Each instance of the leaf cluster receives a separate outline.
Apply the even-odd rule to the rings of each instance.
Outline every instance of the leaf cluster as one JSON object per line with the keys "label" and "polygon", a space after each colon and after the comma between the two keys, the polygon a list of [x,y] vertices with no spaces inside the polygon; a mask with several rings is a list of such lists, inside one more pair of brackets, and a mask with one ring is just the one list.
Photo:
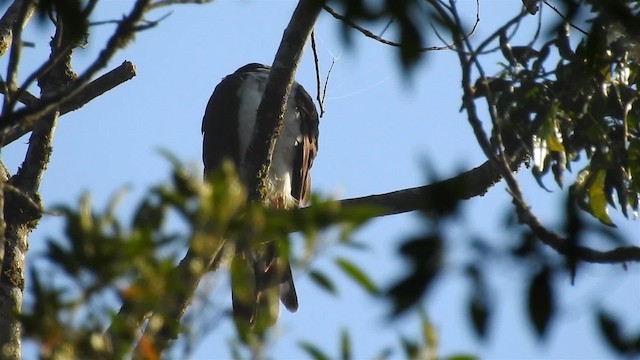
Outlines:
{"label": "leaf cluster", "polygon": [[[263,247],[266,242],[275,242],[286,257],[290,253],[288,234],[301,230],[305,238],[306,253],[313,252],[317,245],[314,239],[321,228],[336,223],[344,224],[341,237],[346,241],[350,232],[375,214],[373,210],[360,208],[340,209],[335,202],[319,201],[312,208],[293,211],[269,209],[247,201],[246,191],[239,181],[232,166],[228,164],[206,182],[199,181],[171,155],[165,154],[174,165],[169,183],[153,187],[139,203],[129,221],[122,221],[116,214],[123,192],[116,194],[104,210],[95,211],[88,195],[83,195],[76,206],[59,205],[55,209],[65,221],[63,237],[48,239],[45,252],[46,266],[31,266],[31,279],[33,300],[22,316],[26,336],[40,342],[42,357],[119,357],[132,350],[143,319],[152,314],[143,338],[138,341],[137,350],[158,354],[163,352],[152,338],[159,335],[173,337],[180,332],[179,318],[173,318],[172,303],[164,303],[168,299],[190,299],[200,277],[210,271],[215,271],[224,259],[224,254],[233,251],[233,245],[241,241],[247,246]],[[362,273],[345,259],[336,263],[355,278]],[[187,248],[190,253],[177,265],[180,256]],[[107,338],[101,334],[105,326],[110,328]],[[173,230],[180,222],[187,230]],[[190,276],[196,278],[194,285],[189,283]],[[46,281],[55,273],[56,281]],[[118,312],[118,304],[124,304]]]}
{"label": "leaf cluster", "polygon": [[595,16],[590,33],[573,49],[570,45],[568,25],[561,27],[551,39],[537,49],[534,45],[511,46],[505,31],[500,36],[500,50],[506,62],[503,70],[497,77],[477,79],[475,96],[487,98],[495,107],[499,121],[498,127],[494,128],[493,145],[497,146],[499,137],[507,150],[524,145],[532,156],[532,172],[539,185],[546,189],[542,181],[545,174],[552,173],[557,186],[564,187],[566,172],[577,166],[581,166],[571,187],[578,205],[603,223],[613,225],[607,213],[607,206],[618,207],[627,218],[630,210],[636,215],[640,204],[640,109],[638,87],[640,71],[640,49],[636,40],[619,33],[615,22],[607,21],[601,16]]}

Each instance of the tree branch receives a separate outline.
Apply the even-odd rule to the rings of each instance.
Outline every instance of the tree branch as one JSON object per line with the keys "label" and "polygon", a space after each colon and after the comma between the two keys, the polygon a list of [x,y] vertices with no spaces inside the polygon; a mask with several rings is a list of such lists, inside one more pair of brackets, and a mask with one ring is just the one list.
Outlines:
{"label": "tree branch", "polygon": [[[383,194],[339,200],[339,206],[346,208],[353,207],[374,207],[379,210],[375,217],[392,215],[419,210],[428,212],[438,205],[434,200],[440,198],[443,191],[449,192],[454,191],[455,200],[463,200],[484,195],[492,186],[502,180],[500,172],[488,161],[480,166],[452,178],[424,186],[396,191]],[[619,247],[606,251],[601,251],[583,246],[575,246],[568,239],[548,230],[529,210],[519,215],[519,219],[540,239],[542,243],[550,247],[560,254],[573,256],[578,260],[589,263],[610,264],[618,264],[630,262],[640,262],[640,247],[634,246]],[[522,162],[522,158],[511,165],[513,172]],[[304,212],[308,211],[313,212],[313,206],[307,208],[292,210]],[[518,211],[522,210],[526,205],[516,205]],[[513,201],[519,201],[515,197]]]}
{"label": "tree branch", "polygon": [[95,61],[88,67],[84,73],[66,87],[64,91],[59,94],[41,100],[37,106],[18,110],[0,117],[0,135],[3,135],[17,126],[24,128],[31,126],[37,119],[59,107],[60,103],[70,101],[82,91],[84,87],[95,74],[99,70],[105,67],[107,63],[119,49],[126,45],[129,39],[134,35],[137,30],[136,24],[141,20],[151,0],[138,0],[129,14],[123,18],[116,30],[107,42],[106,46],[100,53]]}
{"label": "tree branch", "polygon": [[151,3],[148,9],[151,10],[163,7],[175,5],[186,4],[204,4],[212,2],[214,0],[158,0],[158,1]]}
{"label": "tree branch", "polygon": [[[18,20],[22,6],[25,0],[15,0],[9,7],[0,20],[0,57],[3,56],[10,47],[13,39],[13,29],[14,25]],[[35,7],[31,2],[31,6],[26,10],[24,20],[21,27],[24,27],[34,13]]]}
{"label": "tree branch", "polygon": [[[540,241],[562,255],[570,256],[577,260],[592,263],[610,263],[640,262],[640,247],[631,246],[617,248],[610,251],[598,251],[587,247],[579,246],[565,238],[547,229],[532,212],[524,200],[518,182],[513,175],[512,170],[501,134],[500,127],[501,122],[496,111],[494,96],[486,82],[481,82],[485,92],[488,110],[494,129],[496,147],[499,153],[495,154],[490,141],[485,132],[474,102],[474,91],[471,79],[471,68],[474,64],[480,76],[484,79],[484,71],[475,54],[477,53],[468,40],[464,39],[460,33],[453,30],[453,35],[456,40],[456,50],[462,70],[463,105],[467,112],[467,118],[474,131],[477,140],[484,153],[506,183],[520,223],[525,224]],[[451,2],[451,18],[441,6],[436,6],[443,19],[447,19],[449,28],[454,29],[460,29],[462,24],[455,3]],[[505,29],[511,25],[511,21],[502,28]],[[431,3],[439,4],[436,0]]]}
{"label": "tree branch", "polygon": [[[141,19],[150,0],[137,0],[130,14],[126,16],[97,58],[80,77],[76,77],[71,68],[71,50],[75,47],[77,39],[71,31],[62,32],[64,21],[60,21],[60,13],[56,26],[56,35],[51,43],[52,51],[46,66],[50,66],[50,70],[38,76],[41,89],[41,98],[36,105],[14,111],[11,104],[14,100],[5,95],[4,107],[0,122],[0,140],[11,131],[33,128],[26,156],[17,174],[9,180],[8,184],[18,190],[19,194],[29,196],[32,201],[26,203],[12,200],[9,192],[2,192],[4,202],[3,213],[5,223],[4,240],[4,251],[0,273],[0,340],[0,357],[4,359],[21,359],[21,320],[19,316],[23,299],[25,271],[25,257],[28,247],[28,235],[36,226],[42,211],[23,211],[32,204],[40,205],[39,190],[40,184],[51,154],[51,143],[62,103],[74,104],[74,98],[82,91],[89,80],[99,69],[103,68],[116,51],[127,43],[136,30],[135,24]],[[14,94],[15,82],[13,78],[19,57],[19,51],[14,51],[19,37],[20,21],[13,22],[12,58],[8,72],[8,83],[5,87],[6,94]],[[27,19],[28,11],[24,4],[34,2],[15,1],[21,4],[20,19]],[[99,95],[99,91],[94,94],[88,94],[86,100]]]}
{"label": "tree branch", "polygon": [[[133,78],[136,74],[136,70],[134,64],[129,61],[124,61],[121,65],[97,78],[83,88],[83,91],[69,101],[61,103],[60,116],[80,108],[94,99],[111,90],[123,83]],[[34,126],[29,126],[25,128],[19,127],[11,129],[6,135],[4,144],[2,146],[9,144],[32,130]],[[19,101],[28,106],[36,106],[40,99],[25,91]],[[0,93],[4,93],[1,85],[0,87]]]}
{"label": "tree branch", "polygon": [[[27,91],[23,91],[21,96],[17,99],[18,101],[19,102],[28,107],[31,106],[36,106],[39,100],[40,99],[36,96]],[[4,82],[0,82],[0,94],[6,95],[7,91],[6,90],[7,84]]]}
{"label": "tree branch", "polygon": [[[400,190],[383,194],[340,200],[341,207],[351,207],[370,206],[378,208],[381,212],[376,216],[386,216],[418,210],[428,211],[433,210],[437,205],[436,200],[442,198],[441,194],[446,193],[456,200],[464,200],[483,195],[493,186],[502,180],[500,172],[491,161],[486,161],[482,165],[449,179],[418,187]],[[515,172],[526,158],[525,150],[521,150],[511,164],[511,170]]]}
{"label": "tree branch", "polygon": [[[261,180],[266,179],[276,138],[281,130],[287,97],[293,82],[294,74],[305,44],[320,12],[323,1],[313,0],[301,0],[298,5],[285,32],[271,70],[268,83],[259,109],[255,136],[247,151],[247,159],[254,159],[249,164],[249,174],[257,175],[249,180],[249,189],[253,189],[253,200],[263,199],[260,192],[264,185]],[[175,293],[168,299],[161,299],[153,309],[152,318],[160,319],[162,324],[160,329],[147,327],[134,352],[134,358],[144,357],[142,342],[150,346],[158,353],[162,353],[174,336],[174,332],[191,300],[201,278],[218,262],[223,251],[224,242],[220,241],[218,246],[204,254],[191,248],[170,276],[176,284],[181,284],[179,294]],[[134,304],[124,303],[117,319],[125,319],[137,328],[141,325],[144,316],[143,312],[136,311]],[[113,340],[117,335],[118,329],[112,326],[107,332],[107,337]],[[126,346],[124,342],[117,346]],[[194,262],[199,265],[194,267]]]}
{"label": "tree branch", "polygon": [[250,177],[248,182],[249,198],[253,200],[264,200],[266,195],[266,181],[276,140],[282,130],[287,99],[294,81],[294,75],[305,45],[325,1],[315,0],[300,0],[285,31],[271,69],[268,82],[258,110],[254,136],[247,151],[247,173]]}

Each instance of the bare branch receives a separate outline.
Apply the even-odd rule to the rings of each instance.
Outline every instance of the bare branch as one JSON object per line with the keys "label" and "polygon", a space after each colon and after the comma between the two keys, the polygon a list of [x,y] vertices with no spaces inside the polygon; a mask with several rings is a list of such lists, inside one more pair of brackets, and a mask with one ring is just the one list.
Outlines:
{"label": "bare branch", "polygon": [[319,69],[319,58],[317,50],[315,37],[315,33],[316,32],[312,31],[311,36],[311,44],[314,60],[316,79],[316,99],[318,102],[320,112],[319,116],[322,117],[324,114],[324,110],[323,103],[320,93],[321,95],[320,67]]}
{"label": "bare branch", "polygon": [[[150,29],[156,27],[159,23],[168,18],[173,12],[169,12],[155,20],[141,20],[139,25],[135,28],[135,31],[142,31]],[[88,25],[93,26],[97,26],[109,24],[116,24],[116,25],[120,24],[123,20],[106,20],[104,21],[100,21],[92,22]]]}
{"label": "bare branch", "polygon": [[[455,193],[457,199],[462,200],[485,194],[490,188],[502,179],[500,171],[488,160],[480,166],[455,177],[428,185],[414,188],[400,190],[383,194],[340,200],[339,204],[343,207],[374,207],[381,210],[376,216],[385,216],[403,213],[417,210],[428,211],[434,208],[434,201],[444,191],[459,191]],[[521,213],[520,218],[544,244],[550,247],[562,255],[575,256],[578,260],[590,263],[611,264],[623,264],[629,262],[640,262],[640,247],[632,246],[620,247],[607,251],[599,251],[588,247],[572,245],[567,239],[547,229],[540,222],[529,210],[521,211],[528,208],[525,203],[516,204],[517,211]],[[522,160],[518,160],[511,165],[514,172]],[[295,211],[313,211],[313,206],[306,209],[300,209]],[[520,201],[518,198],[514,197],[514,201]]]}
{"label": "bare branch", "polygon": [[[21,328],[19,315],[22,306],[25,277],[25,257],[28,246],[28,234],[35,226],[42,213],[41,205],[31,209],[26,209],[40,204],[39,191],[40,184],[51,154],[51,144],[61,104],[72,100],[95,73],[104,66],[117,50],[125,44],[135,31],[135,25],[141,18],[150,0],[138,0],[129,15],[118,28],[98,57],[83,75],[76,79],[70,64],[72,50],[76,44],[71,32],[64,33],[61,28],[64,21],[58,21],[56,25],[56,41],[51,41],[52,51],[47,66],[46,76],[40,79],[42,98],[36,105],[13,111],[13,106],[18,98],[22,98],[27,88],[21,89],[15,93],[15,71],[19,57],[20,36],[21,24],[27,16],[28,10],[33,1],[21,1],[23,10],[14,25],[11,56],[9,70],[8,83],[5,87],[5,93],[18,95],[13,100],[6,94],[1,123],[0,139],[10,131],[16,131],[15,126],[24,129],[34,126],[26,156],[16,175],[8,182],[20,195],[29,197],[31,201],[17,199],[16,192],[6,191],[7,186],[2,186],[3,215],[6,226],[2,232],[4,248],[0,278],[0,353],[2,358],[13,359],[21,359]],[[95,5],[96,1],[90,1],[88,7]],[[1,185],[7,185],[3,180]]]}
{"label": "bare branch", "polygon": [[151,3],[148,9],[151,10],[159,8],[173,5],[188,4],[204,4],[212,2],[214,0],[160,0],[153,3]]}
{"label": "bare branch", "polygon": [[568,20],[566,16],[562,14],[560,10],[556,7],[551,4],[547,1],[542,2],[550,8],[564,20],[569,24],[569,26],[580,32],[584,35],[588,35],[588,33],[584,30],[570,22]]}
{"label": "bare branch", "polygon": [[[434,199],[442,198],[438,194],[449,193],[457,200],[464,200],[483,195],[493,186],[502,180],[500,172],[489,160],[481,165],[452,178],[427,185],[414,188],[400,190],[388,193],[348,199],[339,201],[342,207],[349,207],[372,206],[382,210],[377,216],[386,216],[419,210],[428,211],[435,208]],[[525,158],[523,150],[511,164],[511,170],[516,172]]]}
{"label": "bare branch", "polygon": [[[14,25],[18,19],[22,8],[22,4],[26,2],[25,0],[14,0],[0,20],[0,57],[4,55],[11,45],[13,38],[13,29]],[[26,10],[22,25],[23,28],[34,13],[35,7],[31,1],[29,6]]]}
{"label": "bare branch", "polygon": [[[27,91],[23,91],[21,96],[17,99],[17,101],[27,106],[34,106],[39,102],[39,98],[32,94]],[[0,94],[6,95],[6,83],[4,82],[0,82]]]}
{"label": "bare branch", "polygon": [[[355,23],[337,12],[326,4],[322,8],[336,19],[342,21],[350,27],[360,32],[365,36],[383,44],[395,47],[402,47],[403,44],[388,40],[377,35],[363,27]],[[455,44],[448,44],[444,46],[435,46],[419,48],[417,51],[422,52],[444,50],[453,48]],[[476,0],[476,5],[477,9],[476,14],[476,20],[472,29],[466,36],[471,36],[475,31],[479,23],[479,0]]]}
{"label": "bare branch", "polygon": [[129,15],[125,17],[107,43],[106,47],[101,51],[98,57],[87,69],[84,73],[66,87],[64,92],[40,101],[38,106],[18,110],[0,117],[0,134],[5,135],[17,125],[22,128],[26,128],[30,126],[40,117],[56,109],[61,103],[70,101],[82,91],[86,83],[94,76],[96,72],[105,67],[107,63],[113,56],[135,33],[137,24],[142,18],[148,5],[151,0],[139,0],[135,4]]}
{"label": "bare branch", "polygon": [[[104,74],[85,86],[79,95],[67,102],[61,103],[60,114],[61,116],[69,112],[77,110],[94,99],[111,90],[123,83],[133,78],[136,74],[136,70],[134,64],[129,61],[124,61],[120,66]],[[20,127],[14,128],[7,133],[4,144],[0,144],[4,146],[16,140],[32,130],[32,126],[24,128]],[[28,106],[37,106],[39,99],[26,91],[19,101]]]}
{"label": "bare branch", "polygon": [[35,1],[33,0],[23,0],[20,4],[16,19],[13,23],[11,49],[9,57],[9,63],[7,69],[5,90],[6,94],[4,98],[2,110],[2,116],[10,112],[15,102],[13,98],[13,94],[17,86],[18,69],[22,48],[22,29],[33,12]]}
{"label": "bare branch", "polygon": [[325,110],[324,105],[326,97],[326,93],[330,77],[330,75],[335,63],[335,58],[332,58],[332,61],[324,82],[324,85],[322,85],[320,78],[319,58],[316,45],[315,34],[312,30],[311,37],[311,45],[314,58],[315,69],[316,77],[316,99],[320,110],[319,115],[320,119],[324,116]]}
{"label": "bare branch", "polygon": [[85,86],[80,94],[74,98],[70,102],[66,102],[61,105],[61,115],[76,110],[80,108],[94,99],[111,90],[136,76],[136,72],[135,65],[129,61],[124,61],[121,65],[104,74]]}

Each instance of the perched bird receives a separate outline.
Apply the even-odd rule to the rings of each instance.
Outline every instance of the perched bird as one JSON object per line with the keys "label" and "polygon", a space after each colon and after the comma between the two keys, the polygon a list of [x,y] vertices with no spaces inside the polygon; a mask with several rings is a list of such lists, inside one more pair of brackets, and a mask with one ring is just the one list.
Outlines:
{"label": "perched bird", "polygon": [[[244,66],[227,76],[218,84],[209,100],[202,123],[203,141],[203,161],[206,175],[217,170],[225,159],[232,160],[242,181],[247,185],[247,150],[254,136],[258,109],[268,80],[270,66],[252,63]],[[288,98],[283,128],[276,142],[268,175],[268,205],[283,208],[293,208],[307,204],[310,191],[310,170],[318,148],[318,114],[312,99],[302,86],[296,82],[292,87]],[[289,311],[294,312],[298,309],[298,300],[287,255],[279,252],[276,244],[268,243],[261,247],[244,247],[237,244],[231,267],[232,271],[231,281],[233,310],[235,320],[253,326],[258,322],[266,323],[261,326],[270,326],[278,318],[278,297]]]}

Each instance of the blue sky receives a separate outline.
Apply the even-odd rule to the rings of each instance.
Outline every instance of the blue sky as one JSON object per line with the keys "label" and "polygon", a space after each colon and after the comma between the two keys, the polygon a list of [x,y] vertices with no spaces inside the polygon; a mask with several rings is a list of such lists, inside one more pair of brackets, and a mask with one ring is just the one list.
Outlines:
{"label": "blue sky", "polygon": [[[125,184],[130,189],[121,212],[125,218],[147,187],[168,179],[169,165],[155,150],[165,148],[201,172],[201,119],[210,94],[222,77],[249,62],[271,63],[285,27],[296,3],[292,1],[241,1],[221,0],[205,6],[172,7],[173,13],[156,28],[138,34],[134,43],[111,60],[110,69],[129,59],[137,66],[137,77],[60,120],[54,143],[54,152],[41,189],[45,206],[74,202],[83,191],[90,191],[97,207],[102,207],[114,192]],[[325,74],[334,56],[336,60],[327,92],[326,113],[320,124],[320,151],[313,168],[313,190],[343,198],[381,193],[423,184],[428,176],[448,177],[481,164],[484,160],[463,113],[457,113],[460,105],[460,75],[455,54],[449,51],[431,52],[407,82],[400,73],[394,50],[354,34],[351,45],[342,41],[339,24],[328,14],[322,14],[316,29],[321,69]],[[614,356],[598,338],[589,310],[594,303],[624,317],[629,331],[637,331],[640,324],[640,267],[632,263],[626,273],[618,266],[592,266],[579,273],[575,287],[566,278],[558,279],[560,313],[544,344],[536,341],[525,317],[522,293],[527,281],[512,263],[491,266],[489,284],[495,295],[496,312],[486,344],[479,343],[471,333],[463,305],[469,290],[459,267],[467,254],[463,234],[479,234],[505,245],[516,240],[501,232],[500,224],[511,203],[501,183],[484,196],[467,202],[464,208],[466,222],[450,227],[450,273],[442,277],[424,306],[439,335],[440,355],[462,352],[476,353],[483,358],[541,358],[602,359]],[[279,325],[279,339],[271,354],[278,359],[303,357],[295,342],[305,339],[336,355],[338,350],[338,329],[345,327],[351,331],[355,358],[370,358],[388,346],[397,346],[397,334],[418,336],[418,323],[414,317],[391,323],[385,321],[386,309],[384,302],[372,300],[336,269],[331,260],[336,256],[349,256],[383,287],[401,275],[405,267],[395,255],[401,241],[421,230],[420,220],[413,213],[376,219],[354,234],[355,238],[372,246],[370,252],[356,252],[336,246],[328,247],[311,266],[335,275],[340,295],[335,298],[318,289],[304,274],[294,270],[301,310],[292,315],[282,309]],[[555,191],[550,194],[537,186],[526,169],[518,175],[530,205],[546,224],[559,224],[562,210],[562,191],[553,187],[551,177],[546,184]],[[519,11],[521,2],[510,0],[481,1],[480,25],[475,38],[482,39],[499,24]],[[24,50],[20,78],[24,78],[47,57],[50,28],[31,23],[23,37],[37,46]],[[226,320],[195,349],[194,359],[229,357],[226,344],[232,330],[230,320]],[[94,29],[88,48],[74,54],[74,65],[81,70],[95,57],[113,27],[106,25]],[[31,237],[30,251],[36,254],[48,236],[61,233],[61,219],[46,216]],[[101,2],[93,21],[117,19],[130,8],[130,1],[109,0]],[[315,96],[315,76],[311,49],[307,47],[296,78]],[[214,288],[209,296],[215,304],[230,304],[223,275],[205,279],[203,289]],[[2,158],[13,173],[22,159],[28,138],[24,137],[4,150]],[[638,233],[639,223],[625,220],[613,211],[614,220],[628,237]],[[475,1],[458,1],[472,23]],[[522,31],[523,38],[533,33],[536,17],[528,18]],[[165,8],[149,15],[148,20],[158,19],[170,10]],[[433,36],[427,45],[442,45]],[[552,12],[544,8],[545,18],[553,18]],[[425,163],[436,172],[425,174]],[[495,69],[495,61],[486,64]],[[378,32],[382,25],[371,28]]]}

